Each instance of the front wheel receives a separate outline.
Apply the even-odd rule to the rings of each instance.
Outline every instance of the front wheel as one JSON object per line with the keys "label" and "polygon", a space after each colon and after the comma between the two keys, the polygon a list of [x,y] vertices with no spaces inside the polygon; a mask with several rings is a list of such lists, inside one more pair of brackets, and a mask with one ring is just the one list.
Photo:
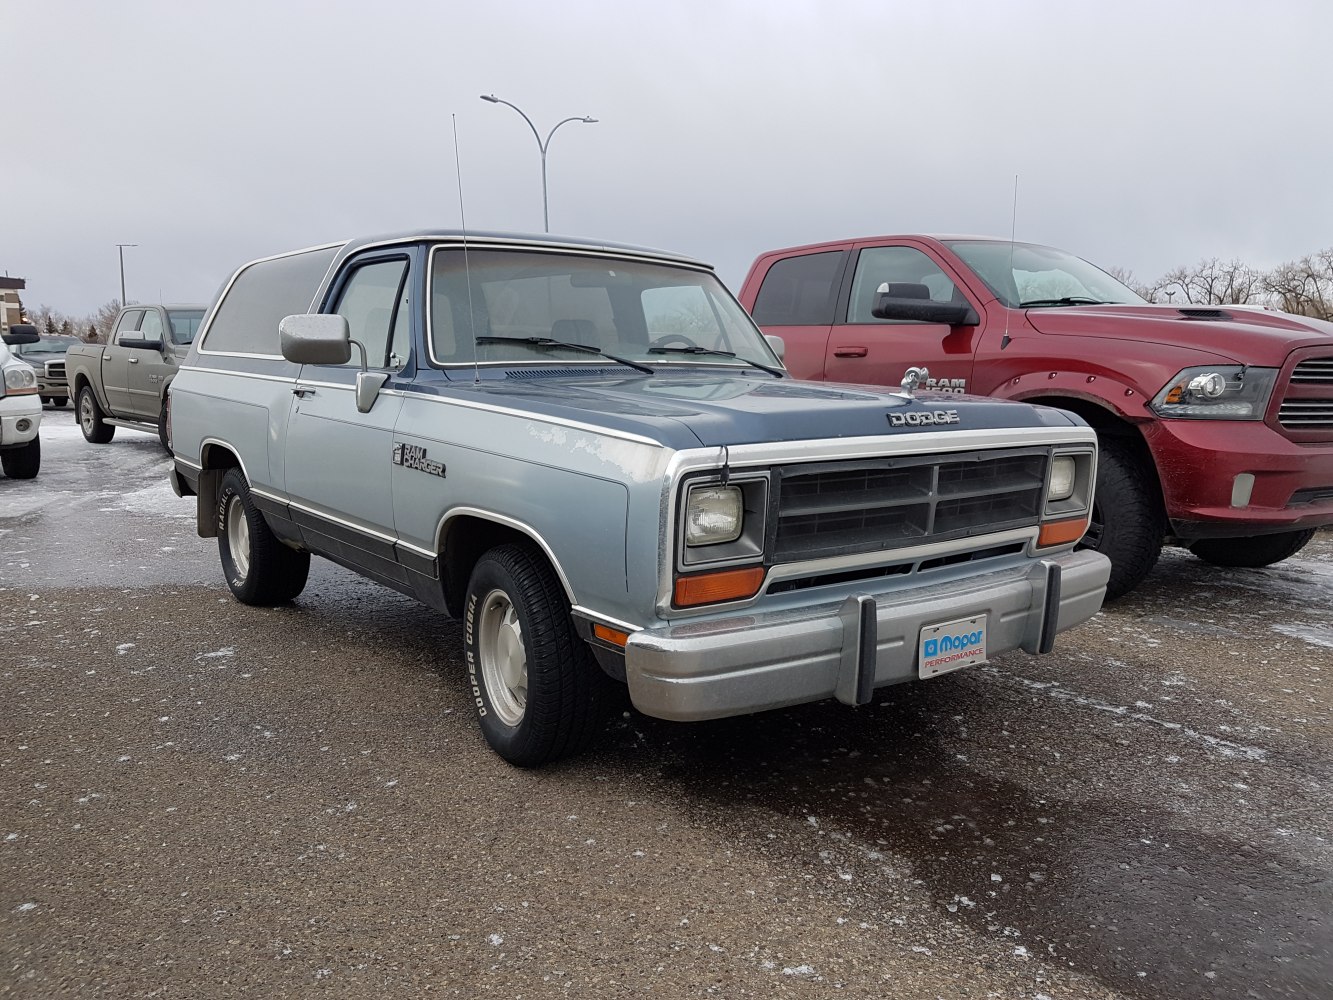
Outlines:
{"label": "front wheel", "polygon": [[1150,473],[1137,458],[1132,448],[1120,440],[1103,436],[1099,443],[1099,460],[1094,502],[1090,523],[1080,547],[1101,552],[1111,560],[1111,571],[1106,594],[1108,601],[1122,596],[1142,582],[1157,563],[1164,538],[1165,525],[1160,506],[1150,482]]}
{"label": "front wheel", "polygon": [[41,455],[39,437],[20,447],[0,452],[0,466],[7,477],[15,479],[30,479],[36,477],[40,469]]}
{"label": "front wheel", "polygon": [[575,633],[564,591],[547,562],[536,551],[516,545],[503,545],[486,552],[472,571],[465,603],[465,658],[472,695],[484,737],[497,753],[515,766],[532,767],[577,753],[589,746],[602,730],[611,702],[611,680],[600,670],[586,644]]}
{"label": "front wheel", "polygon": [[267,606],[287,602],[299,595],[306,583],[310,562],[310,553],[292,550],[277,539],[254,504],[245,477],[238,468],[231,468],[224,476],[217,504],[219,555],[229,589],[238,600],[248,605]]}
{"label": "front wheel", "polygon": [[157,427],[159,440],[163,448],[170,455],[172,452],[168,434],[167,419],[168,421],[168,410],[166,401],[164,400],[160,410]]}
{"label": "front wheel", "polygon": [[91,387],[86,384],[79,392],[77,405],[79,422],[83,435],[88,442],[102,444],[110,442],[115,434],[115,426],[104,423],[104,414]]}
{"label": "front wheel", "polygon": [[1248,537],[1201,539],[1188,543],[1189,550],[1199,558],[1215,566],[1229,568],[1261,568],[1286,559],[1300,551],[1315,535],[1314,529],[1309,529]]}

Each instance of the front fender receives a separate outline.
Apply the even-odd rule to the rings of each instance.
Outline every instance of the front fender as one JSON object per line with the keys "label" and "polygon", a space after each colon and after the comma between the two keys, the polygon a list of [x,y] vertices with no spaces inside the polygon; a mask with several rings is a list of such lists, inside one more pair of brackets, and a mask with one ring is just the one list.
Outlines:
{"label": "front fender", "polygon": [[994,397],[1027,402],[1055,397],[1074,400],[1095,405],[1123,421],[1131,423],[1148,423],[1156,419],[1148,408],[1149,401],[1137,388],[1111,376],[1062,371],[1027,374],[1013,377],[992,391]]}

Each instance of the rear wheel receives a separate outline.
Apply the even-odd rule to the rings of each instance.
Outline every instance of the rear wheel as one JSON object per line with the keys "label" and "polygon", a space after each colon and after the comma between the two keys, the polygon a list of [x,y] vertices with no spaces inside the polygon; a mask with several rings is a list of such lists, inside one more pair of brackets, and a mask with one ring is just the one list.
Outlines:
{"label": "rear wheel", "polygon": [[41,456],[39,437],[34,439],[21,447],[0,451],[0,466],[7,477],[15,479],[28,479],[35,478],[39,472]]}
{"label": "rear wheel", "polygon": [[1164,536],[1165,524],[1148,473],[1129,445],[1118,439],[1102,436],[1099,445],[1098,473],[1091,522],[1079,547],[1101,552],[1111,560],[1111,570],[1106,596],[1108,600],[1118,598],[1136,587],[1151,572],[1158,560]]}
{"label": "rear wheel", "polygon": [[227,583],[234,596],[244,604],[266,606],[287,602],[299,595],[307,582],[310,560],[309,553],[292,550],[277,539],[254,504],[245,477],[238,468],[232,468],[225,474],[219,494],[217,510],[219,554]]}
{"label": "rear wheel", "polygon": [[1191,552],[1204,561],[1216,566],[1230,568],[1260,568],[1284,560],[1300,551],[1311,539],[1316,532],[1312,529],[1248,537],[1203,539],[1190,542],[1187,546]]}
{"label": "rear wheel", "polygon": [[472,694],[483,734],[493,749],[510,763],[528,768],[577,753],[589,746],[602,730],[612,701],[611,681],[597,665],[587,645],[576,635],[564,591],[548,563],[536,551],[517,545],[501,545],[484,554],[472,572],[465,603],[465,657]]}
{"label": "rear wheel", "polygon": [[103,444],[112,441],[116,426],[104,423],[104,414],[91,387],[86,385],[79,391],[77,404],[80,427],[86,440],[92,443]]}

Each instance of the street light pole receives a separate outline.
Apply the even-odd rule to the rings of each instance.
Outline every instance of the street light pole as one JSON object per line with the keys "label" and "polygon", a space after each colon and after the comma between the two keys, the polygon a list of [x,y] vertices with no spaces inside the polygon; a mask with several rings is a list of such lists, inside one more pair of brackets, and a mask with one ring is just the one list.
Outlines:
{"label": "street light pole", "polygon": [[549,233],[549,218],[547,168],[547,154],[552,137],[561,126],[570,122],[597,123],[597,119],[586,116],[578,116],[566,118],[555,124],[548,133],[544,141],[531,119],[517,106],[511,102],[499,98],[493,95],[479,95],[482,100],[492,103],[507,105],[520,114],[529,126],[538,144],[541,160],[543,196],[544,231]]}
{"label": "street light pole", "polygon": [[120,277],[121,295],[120,304],[122,308],[127,304],[126,300],[124,266],[123,249],[127,247],[137,247],[138,244],[123,244],[115,244],[118,248],[120,264]]}

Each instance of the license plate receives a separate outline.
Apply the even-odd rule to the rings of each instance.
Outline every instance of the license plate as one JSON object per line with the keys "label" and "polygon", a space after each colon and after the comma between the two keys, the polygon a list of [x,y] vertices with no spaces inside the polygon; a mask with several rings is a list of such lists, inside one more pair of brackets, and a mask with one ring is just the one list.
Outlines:
{"label": "license plate", "polygon": [[986,615],[979,616],[923,627],[921,631],[919,645],[919,677],[923,679],[934,677],[964,667],[986,662]]}

